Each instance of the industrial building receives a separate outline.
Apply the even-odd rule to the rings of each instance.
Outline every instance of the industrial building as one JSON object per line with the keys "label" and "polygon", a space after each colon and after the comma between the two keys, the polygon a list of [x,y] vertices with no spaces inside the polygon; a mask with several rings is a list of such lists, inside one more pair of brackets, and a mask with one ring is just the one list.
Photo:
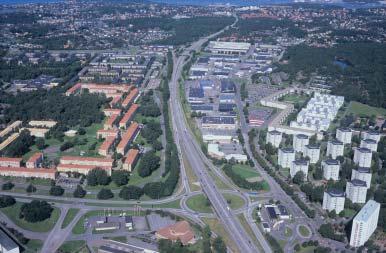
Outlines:
{"label": "industrial building", "polygon": [[345,197],[345,193],[343,191],[336,189],[331,189],[325,192],[324,192],[322,208],[325,210],[327,210],[330,212],[334,210],[335,210],[336,214],[338,214],[342,211],[344,210]]}
{"label": "industrial building", "polygon": [[359,247],[364,245],[377,228],[378,221],[380,209],[380,204],[373,200],[369,200],[362,208],[358,214],[353,219],[351,232],[349,245],[353,247]]}
{"label": "industrial building", "polygon": [[214,41],[210,41],[209,46],[208,44],[207,50],[214,54],[235,55],[242,55],[247,53],[251,46],[251,44],[250,43],[240,42],[232,42]]}
{"label": "industrial building", "polygon": [[234,117],[226,116],[219,116],[213,117],[209,116],[205,116],[203,117],[202,118],[202,128],[211,129],[222,129],[235,130],[236,128],[236,121]]}

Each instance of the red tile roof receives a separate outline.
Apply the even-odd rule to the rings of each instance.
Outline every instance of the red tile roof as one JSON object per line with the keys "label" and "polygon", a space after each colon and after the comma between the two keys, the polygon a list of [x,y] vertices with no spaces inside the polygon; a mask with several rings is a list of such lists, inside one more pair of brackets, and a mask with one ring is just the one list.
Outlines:
{"label": "red tile roof", "polygon": [[125,134],[123,135],[121,140],[117,147],[117,149],[123,149],[127,146],[128,142],[130,142],[133,138],[136,133],[137,133],[139,126],[137,122],[133,122],[130,126]]}
{"label": "red tile roof", "polygon": [[4,171],[21,172],[41,173],[55,173],[56,171],[56,169],[37,168],[33,168],[19,167],[1,167],[0,165],[0,171]]}
{"label": "red tile roof", "polygon": [[43,155],[43,153],[39,152],[38,152],[34,154],[28,159],[27,163],[36,163]]}
{"label": "red tile roof", "polygon": [[122,106],[126,107],[127,106],[131,103],[133,103],[133,102],[137,96],[138,96],[139,92],[138,88],[135,88],[130,91],[130,92],[127,96],[122,103]]}
{"label": "red tile roof", "polygon": [[182,244],[186,245],[194,241],[195,236],[188,222],[186,221],[180,221],[173,225],[162,228],[156,232],[157,236],[163,238],[168,239],[173,241],[180,240]]}
{"label": "red tile roof", "polygon": [[123,124],[127,124],[127,122],[131,120],[133,117],[139,106],[137,104],[133,104],[125,114],[119,123],[119,125]]}
{"label": "red tile roof", "polygon": [[128,164],[133,164],[137,158],[139,154],[139,150],[135,149],[130,149],[128,152],[127,156],[126,157],[125,163]]}

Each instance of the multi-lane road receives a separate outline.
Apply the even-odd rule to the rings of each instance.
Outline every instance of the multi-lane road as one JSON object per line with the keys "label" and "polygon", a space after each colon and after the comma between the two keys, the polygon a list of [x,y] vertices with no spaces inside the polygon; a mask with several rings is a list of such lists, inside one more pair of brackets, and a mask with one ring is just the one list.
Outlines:
{"label": "multi-lane road", "polygon": [[[211,203],[218,217],[234,241],[240,252],[260,252],[261,250],[253,243],[251,238],[242,226],[235,213],[232,211],[227,202],[220,192],[208,171],[207,161],[188,126],[182,106],[179,94],[179,82],[187,57],[193,49],[194,51],[200,48],[207,40],[220,34],[223,30],[201,39],[194,43],[181,54],[178,58],[174,58],[173,70],[172,77],[169,84],[171,98],[170,101],[170,108],[172,117],[174,137],[178,146],[183,150],[182,154],[189,163],[200,182],[201,187]],[[259,240],[261,246],[264,252],[272,252],[263,235]]]}

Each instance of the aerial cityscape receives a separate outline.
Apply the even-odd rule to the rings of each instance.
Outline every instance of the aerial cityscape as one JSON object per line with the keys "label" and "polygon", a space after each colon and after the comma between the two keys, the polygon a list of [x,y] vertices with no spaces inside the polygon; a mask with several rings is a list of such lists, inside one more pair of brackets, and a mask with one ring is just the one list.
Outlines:
{"label": "aerial cityscape", "polygon": [[246,0],[224,1],[166,0],[144,1],[116,0],[18,0],[0,2],[0,253],[271,253],[386,252],[386,2],[373,0]]}

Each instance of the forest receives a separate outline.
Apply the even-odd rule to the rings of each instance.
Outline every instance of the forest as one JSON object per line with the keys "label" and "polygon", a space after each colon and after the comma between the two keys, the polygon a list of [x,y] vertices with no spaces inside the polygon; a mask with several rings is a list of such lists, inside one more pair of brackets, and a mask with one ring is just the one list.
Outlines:
{"label": "forest", "polygon": [[111,22],[111,25],[120,27],[121,26],[125,26],[132,25],[132,31],[145,30],[155,28],[159,28],[162,30],[169,31],[173,32],[173,36],[169,37],[165,39],[154,43],[169,45],[179,45],[194,41],[201,37],[212,33],[217,31],[230,24],[234,21],[234,17],[195,17],[186,19],[182,19],[178,20],[172,18],[166,17],[160,18],[141,18],[126,20],[115,20]]}
{"label": "forest", "polygon": [[[286,51],[283,60],[288,60],[288,64],[282,64],[278,65],[278,70],[287,72],[293,77],[300,71],[308,75],[316,72],[321,75],[331,76],[338,81],[332,91],[335,94],[344,96],[347,101],[353,100],[373,106],[386,108],[386,71],[386,45],[375,43],[344,43],[331,48],[315,48],[302,45],[291,47]],[[343,59],[349,63],[345,68],[338,66],[334,63],[335,58]]]}

